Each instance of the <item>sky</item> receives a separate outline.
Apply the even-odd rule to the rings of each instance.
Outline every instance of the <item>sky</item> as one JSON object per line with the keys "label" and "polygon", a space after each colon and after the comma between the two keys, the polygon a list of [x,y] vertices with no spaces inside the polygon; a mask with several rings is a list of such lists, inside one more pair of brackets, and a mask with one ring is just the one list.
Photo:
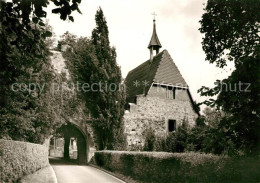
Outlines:
{"label": "sky", "polygon": [[205,53],[203,52],[201,43],[203,36],[199,31],[200,25],[199,21],[204,11],[206,0],[125,0],[83,0],[79,6],[82,14],[76,12],[72,14],[74,17],[74,22],[64,21],[60,20],[59,16],[51,13],[51,9],[53,9],[55,5],[50,5],[47,10],[47,18],[55,33],[57,38],[67,31],[78,36],[91,37],[91,33],[95,26],[95,15],[98,7],[101,7],[105,15],[109,31],[110,45],[116,47],[117,53],[117,62],[121,68],[124,79],[128,72],[149,59],[150,55],[149,51],[147,47],[151,38],[153,29],[153,12],[157,13],[156,22],[157,34],[162,46],[161,51],[167,49],[188,85],[194,100],[201,103],[205,98],[200,97],[197,91],[201,86],[214,86],[215,79],[223,79],[230,75],[233,67],[230,63],[226,69],[218,69],[215,65],[205,61]]}

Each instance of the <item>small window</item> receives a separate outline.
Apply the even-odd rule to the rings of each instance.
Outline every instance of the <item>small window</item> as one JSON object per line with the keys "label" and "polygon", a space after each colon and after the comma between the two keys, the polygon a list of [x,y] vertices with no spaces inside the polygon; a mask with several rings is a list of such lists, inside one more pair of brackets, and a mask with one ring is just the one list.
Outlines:
{"label": "small window", "polygon": [[168,120],[168,131],[171,132],[175,131],[176,127],[176,120]]}
{"label": "small window", "polygon": [[172,99],[172,87],[168,86],[166,86],[166,98],[168,99]]}
{"label": "small window", "polygon": [[175,99],[175,90],[176,88],[169,86],[167,86],[166,89],[166,98],[169,99]]}

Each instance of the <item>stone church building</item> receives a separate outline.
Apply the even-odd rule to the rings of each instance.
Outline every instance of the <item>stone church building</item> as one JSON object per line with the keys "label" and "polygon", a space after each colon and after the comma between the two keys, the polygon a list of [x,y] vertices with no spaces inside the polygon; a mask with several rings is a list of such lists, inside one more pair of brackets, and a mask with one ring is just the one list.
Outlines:
{"label": "stone church building", "polygon": [[127,135],[128,149],[134,146],[143,146],[145,142],[145,130],[151,127],[154,131],[156,136],[165,137],[170,133],[174,133],[177,127],[181,125],[185,119],[191,127],[195,125],[195,122],[199,114],[195,109],[193,100],[188,86],[167,50],[160,51],[161,46],[162,47],[156,32],[156,23],[154,19],[153,32],[148,48],[150,52],[150,59],[135,68],[129,72],[125,80],[127,109],[124,116],[125,130]]}

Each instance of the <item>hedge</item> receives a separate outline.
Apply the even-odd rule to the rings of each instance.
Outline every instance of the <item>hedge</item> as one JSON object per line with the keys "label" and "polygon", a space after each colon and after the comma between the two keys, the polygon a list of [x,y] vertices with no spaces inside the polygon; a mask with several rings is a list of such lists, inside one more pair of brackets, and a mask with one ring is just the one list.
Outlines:
{"label": "hedge", "polygon": [[48,156],[48,147],[43,145],[35,144],[31,143],[0,139],[0,182],[2,183],[13,182],[17,182],[20,178],[24,176],[35,172],[40,169],[49,165]]}
{"label": "hedge", "polygon": [[251,158],[243,159],[237,158],[233,159],[209,154],[191,153],[177,153],[155,152],[143,152],[121,151],[97,151],[92,162],[93,163],[113,172],[129,176],[133,179],[139,182],[150,183],[164,183],[205,182],[219,182],[223,183],[242,182],[260,182],[260,174],[258,173],[260,166],[260,158]]}

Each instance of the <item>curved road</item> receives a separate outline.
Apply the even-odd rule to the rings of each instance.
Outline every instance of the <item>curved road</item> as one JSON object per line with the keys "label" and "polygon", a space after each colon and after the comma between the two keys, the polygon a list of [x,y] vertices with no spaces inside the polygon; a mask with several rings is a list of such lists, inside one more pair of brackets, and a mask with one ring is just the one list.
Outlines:
{"label": "curved road", "polygon": [[123,183],[125,182],[113,176],[95,168],[90,166],[81,166],[76,164],[72,162],[65,161],[61,159],[54,158],[50,158],[50,163],[54,170],[58,181],[58,183]]}

